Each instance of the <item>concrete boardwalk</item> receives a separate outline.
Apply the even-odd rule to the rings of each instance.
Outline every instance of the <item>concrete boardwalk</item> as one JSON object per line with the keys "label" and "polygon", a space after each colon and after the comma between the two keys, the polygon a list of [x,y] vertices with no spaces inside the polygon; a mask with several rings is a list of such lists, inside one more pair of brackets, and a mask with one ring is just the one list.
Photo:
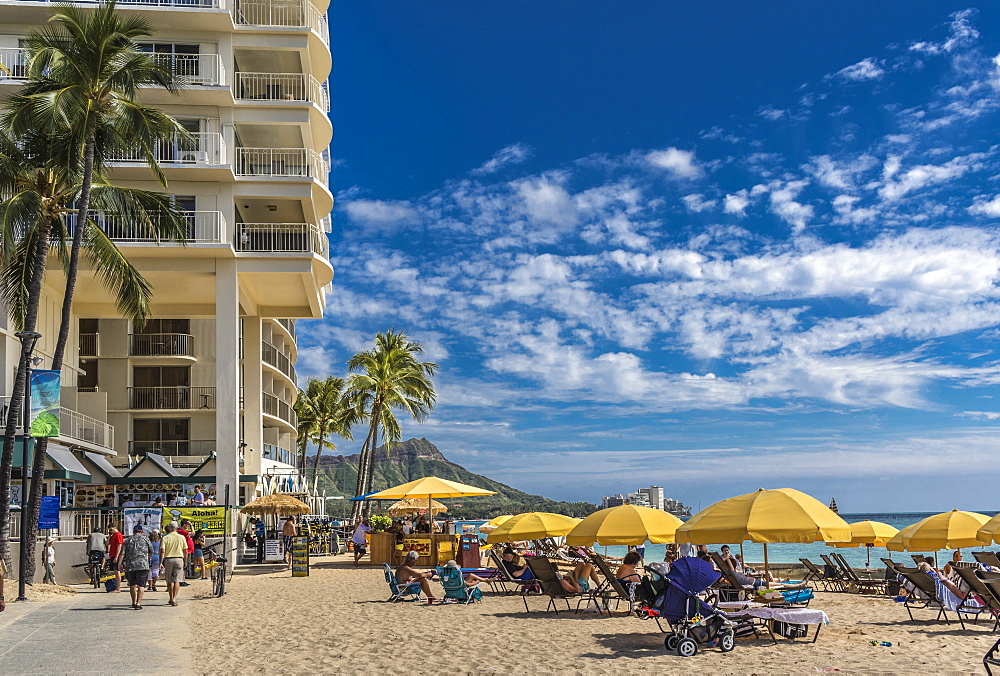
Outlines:
{"label": "concrete boardwalk", "polygon": [[[8,603],[7,608],[0,616],[0,672],[7,674],[66,674],[109,673],[140,674],[191,672],[191,635],[189,629],[189,601],[183,594],[192,587],[182,588],[181,606],[168,607],[166,592],[146,593],[141,611],[132,610],[128,590],[112,594],[86,586],[77,586],[78,594],[54,601],[39,603]],[[16,595],[16,582],[12,593],[7,593],[8,599]]]}

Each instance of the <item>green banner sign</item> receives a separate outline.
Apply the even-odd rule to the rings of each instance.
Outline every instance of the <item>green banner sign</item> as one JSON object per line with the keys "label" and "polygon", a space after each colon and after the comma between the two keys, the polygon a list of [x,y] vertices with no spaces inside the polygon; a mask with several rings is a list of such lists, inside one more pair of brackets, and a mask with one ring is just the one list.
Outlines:
{"label": "green banner sign", "polygon": [[57,437],[60,432],[60,372],[56,370],[30,370],[30,437]]}

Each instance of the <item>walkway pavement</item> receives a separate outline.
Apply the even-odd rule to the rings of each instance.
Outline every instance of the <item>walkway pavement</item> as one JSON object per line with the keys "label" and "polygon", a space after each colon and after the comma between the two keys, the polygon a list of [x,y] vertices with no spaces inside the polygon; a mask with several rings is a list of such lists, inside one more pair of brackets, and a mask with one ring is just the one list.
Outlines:
{"label": "walkway pavement", "polygon": [[166,592],[146,593],[141,611],[132,610],[128,591],[112,594],[79,585],[78,594],[55,601],[39,603],[9,603],[0,616],[0,672],[7,674],[75,674],[102,673],[147,674],[171,672],[191,673],[190,649],[193,645],[189,628],[189,607],[183,596],[191,587],[182,588],[181,606],[168,607]]}

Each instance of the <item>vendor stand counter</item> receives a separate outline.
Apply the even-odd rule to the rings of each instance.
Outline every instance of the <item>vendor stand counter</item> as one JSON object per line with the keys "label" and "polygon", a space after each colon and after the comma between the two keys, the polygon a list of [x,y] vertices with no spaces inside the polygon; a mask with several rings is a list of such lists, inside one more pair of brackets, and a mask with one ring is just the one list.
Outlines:
{"label": "vendor stand counter", "polygon": [[[404,551],[417,551],[420,555],[416,562],[417,566],[435,567],[456,558],[457,546],[457,536],[443,533],[423,534],[425,533],[406,535],[404,541]],[[368,533],[370,561],[372,565],[381,565],[385,563],[396,565],[398,561],[395,556],[396,533]]]}

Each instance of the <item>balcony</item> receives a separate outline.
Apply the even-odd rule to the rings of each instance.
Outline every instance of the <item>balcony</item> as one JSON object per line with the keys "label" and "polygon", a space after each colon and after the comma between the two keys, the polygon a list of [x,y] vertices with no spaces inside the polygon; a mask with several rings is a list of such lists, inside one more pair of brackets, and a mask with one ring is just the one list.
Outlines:
{"label": "balcony", "polygon": [[233,21],[235,25],[253,28],[308,28],[321,37],[325,45],[329,46],[329,34],[327,17],[307,0],[289,1],[249,0],[236,0],[232,6]]}
{"label": "balcony", "polygon": [[100,347],[99,334],[95,333],[83,333],[79,335],[79,357],[96,357],[100,356]]}
{"label": "balcony", "polygon": [[[224,141],[221,134],[212,132],[192,132],[189,138],[178,138],[158,144],[154,150],[154,159],[161,164],[200,165],[223,165],[226,160],[226,150]],[[140,163],[145,165],[146,159],[140,149],[121,151],[111,157],[112,163]]]}
{"label": "balcony", "polygon": [[236,250],[242,252],[297,253],[314,253],[328,259],[328,241],[325,235],[314,225],[306,223],[241,223],[238,228]]}
{"label": "balcony", "polygon": [[128,387],[129,408],[137,410],[212,410],[216,408],[216,387],[166,386],[155,386],[153,387]]}
{"label": "balcony", "polygon": [[167,456],[207,456],[216,450],[216,440],[156,440],[154,441],[129,441],[129,455],[145,455],[149,453]]}
{"label": "balcony", "polygon": [[265,176],[314,178],[326,184],[329,171],[329,166],[320,153],[304,148],[253,148],[241,147],[236,149],[236,163],[235,172],[237,176]]}
{"label": "balcony", "polygon": [[291,405],[272,394],[264,392],[262,395],[262,413],[278,419],[289,425],[293,428],[297,428],[297,417]]}
{"label": "balcony", "polygon": [[296,339],[295,319],[275,319],[275,321],[283,327],[290,335],[294,339]]}
{"label": "balcony", "polygon": [[264,443],[262,456],[267,459],[273,460],[294,466],[296,465],[296,454],[293,452],[274,445]]}
{"label": "balcony", "polygon": [[[104,422],[65,407],[60,407],[60,428],[58,438],[73,442],[81,442],[105,449],[114,449],[114,427]],[[0,397],[0,416],[5,420],[11,397]],[[18,433],[21,433],[22,427],[19,420]]]}
{"label": "balcony", "polygon": [[310,75],[302,73],[266,73],[240,72],[236,75],[234,97],[238,100],[247,101],[309,102],[316,105],[326,112],[330,110],[328,87]]}
{"label": "balcony", "polygon": [[166,333],[159,333],[155,334],[130,334],[129,356],[144,357],[177,356],[194,357],[194,337],[188,334]]}
{"label": "balcony", "polygon": [[10,79],[15,80],[25,79],[27,76],[28,50],[20,48],[0,48],[0,80]]}
{"label": "balcony", "polygon": [[[187,224],[187,236],[183,243],[190,244],[217,244],[222,243],[221,233],[226,222],[220,211],[185,211],[180,212]],[[91,215],[99,228],[111,239],[119,243],[152,243],[160,245],[179,244],[171,240],[159,240],[152,236],[148,227],[125,222],[113,215],[100,213]],[[65,216],[68,228],[71,232],[77,216],[71,213]]]}
{"label": "balcony", "polygon": [[264,363],[276,369],[290,379],[293,383],[297,383],[295,369],[291,360],[273,345],[265,341],[262,341],[261,356]]}
{"label": "balcony", "polygon": [[153,55],[161,65],[172,70],[176,77],[180,78],[186,86],[220,86],[223,81],[222,72],[222,63],[218,54],[157,54]]}

